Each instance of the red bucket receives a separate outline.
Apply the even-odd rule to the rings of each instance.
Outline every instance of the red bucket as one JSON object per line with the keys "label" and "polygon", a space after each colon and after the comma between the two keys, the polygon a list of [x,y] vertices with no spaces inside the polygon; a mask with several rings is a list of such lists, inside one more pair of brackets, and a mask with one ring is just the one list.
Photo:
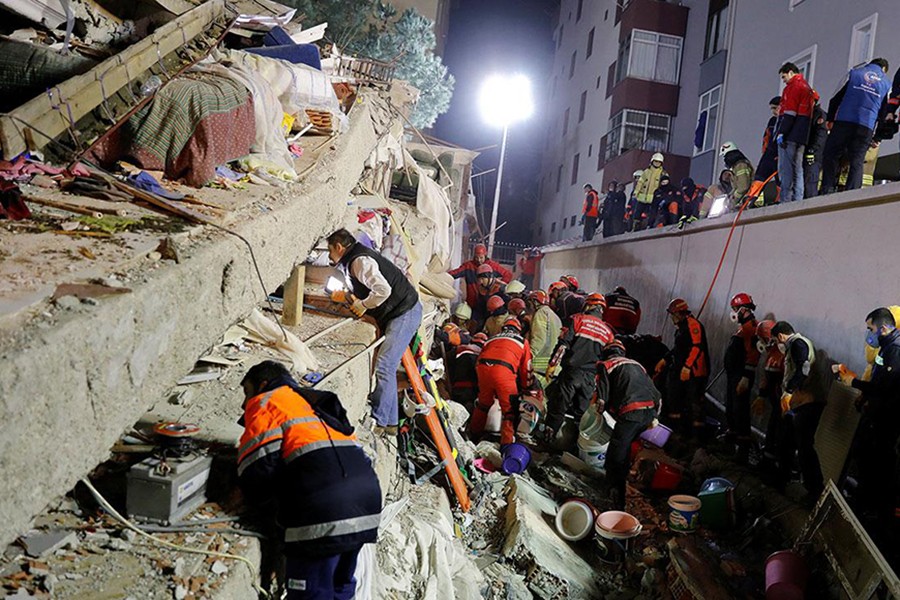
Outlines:
{"label": "red bucket", "polygon": [[805,590],[809,572],[802,557],[791,550],[782,550],[774,553],[767,558],[765,568],[766,594],[766,600],[804,600]]}
{"label": "red bucket", "polygon": [[678,467],[662,462],[658,462],[650,484],[651,489],[656,490],[673,490],[680,484],[682,477],[682,471]]}

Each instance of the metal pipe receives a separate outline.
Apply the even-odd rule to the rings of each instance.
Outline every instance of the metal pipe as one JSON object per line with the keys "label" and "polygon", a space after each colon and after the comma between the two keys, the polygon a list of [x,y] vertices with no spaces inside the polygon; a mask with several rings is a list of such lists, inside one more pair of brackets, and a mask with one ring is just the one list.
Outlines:
{"label": "metal pipe", "polygon": [[487,250],[488,256],[492,256],[497,226],[497,220],[504,164],[509,126],[504,124],[501,146],[501,150],[493,204],[489,241]]}

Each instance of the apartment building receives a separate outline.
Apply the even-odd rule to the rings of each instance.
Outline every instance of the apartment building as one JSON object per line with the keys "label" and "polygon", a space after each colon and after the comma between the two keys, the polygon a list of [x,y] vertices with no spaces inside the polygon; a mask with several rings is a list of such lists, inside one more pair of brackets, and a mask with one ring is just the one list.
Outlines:
{"label": "apartment building", "polygon": [[[822,97],[823,107],[844,82],[848,70],[881,55],[892,63],[892,71],[900,66],[900,49],[891,33],[900,30],[900,15],[895,0],[707,0],[673,2],[658,0],[562,0],[555,37],[557,48],[548,92],[549,122],[544,142],[539,206],[532,232],[536,243],[546,244],[578,236],[584,182],[604,190],[608,181],[630,181],[632,171],[645,167],[654,151],[666,155],[665,166],[676,182],[688,174],[704,186],[715,180],[724,166],[717,150],[724,141],[734,141],[754,163],[759,159],[763,131],[770,115],[767,103],[783,89],[777,70],[786,60],[797,64]],[[896,179],[900,166],[897,139],[883,143],[874,179]]]}

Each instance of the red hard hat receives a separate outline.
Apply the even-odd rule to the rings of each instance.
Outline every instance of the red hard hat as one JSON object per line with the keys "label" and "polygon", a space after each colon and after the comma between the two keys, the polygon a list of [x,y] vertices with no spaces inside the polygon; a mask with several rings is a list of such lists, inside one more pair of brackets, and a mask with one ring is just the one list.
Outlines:
{"label": "red hard hat", "polygon": [[573,275],[566,275],[562,277],[561,276],[560,281],[566,284],[570,288],[574,291],[580,288],[579,283],[577,278]]}
{"label": "red hard hat", "polygon": [[763,320],[757,325],[756,334],[759,339],[763,341],[769,341],[772,337],[772,330],[775,325],[775,321],[769,320]]}
{"label": "red hard hat", "polygon": [[740,308],[746,306],[750,306],[751,308],[755,308],[755,305],[751,296],[746,293],[742,292],[736,294],[731,298],[730,305],[732,310],[736,311]]}
{"label": "red hard hat", "polygon": [[479,256],[486,256],[487,254],[487,249],[485,245],[479,243],[474,246],[474,255]]}
{"label": "red hard hat", "polygon": [[549,302],[549,298],[546,292],[542,290],[534,290],[528,294],[528,299],[542,305],[547,305]]}
{"label": "red hard hat", "polygon": [[505,305],[503,298],[498,295],[494,295],[489,297],[487,301],[487,308],[489,312],[493,312],[501,308]]}
{"label": "red hard hat", "polygon": [[493,275],[493,267],[487,264],[482,264],[477,268],[476,273],[477,276],[480,276],[484,274],[488,274]]}
{"label": "red hard hat", "polygon": [[472,340],[475,344],[483,345],[488,339],[488,335],[482,332],[480,332],[473,335]]}
{"label": "red hard hat", "polygon": [[686,313],[690,311],[689,306],[685,300],[680,298],[674,298],[669,304],[667,308],[667,312],[671,314]]}
{"label": "red hard hat", "polygon": [[521,333],[522,329],[522,325],[518,319],[514,317],[510,317],[503,323],[503,328],[514,328],[517,332]]}
{"label": "red hard hat", "polygon": [[548,286],[548,292],[551,293],[556,290],[564,290],[568,289],[567,284],[561,281],[555,281]]}
{"label": "red hard hat", "polygon": [[520,298],[515,298],[509,301],[508,308],[510,313],[514,315],[518,315],[526,311],[526,306],[524,301]]}
{"label": "red hard hat", "polygon": [[602,294],[598,293],[592,293],[585,298],[585,307],[601,307],[605,310],[607,307],[607,303],[605,298]]}

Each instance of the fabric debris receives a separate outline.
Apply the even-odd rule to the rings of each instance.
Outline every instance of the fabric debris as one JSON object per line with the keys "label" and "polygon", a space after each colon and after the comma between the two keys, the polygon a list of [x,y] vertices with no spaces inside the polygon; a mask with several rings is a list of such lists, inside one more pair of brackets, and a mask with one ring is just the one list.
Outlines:
{"label": "fabric debris", "polygon": [[20,220],[30,218],[31,214],[30,210],[24,202],[21,191],[16,184],[6,181],[0,180],[0,219]]}
{"label": "fabric debris", "polygon": [[319,370],[319,363],[306,344],[290,331],[282,331],[276,323],[262,314],[258,309],[254,309],[252,313],[241,323],[241,327],[247,330],[248,334],[246,340],[271,346],[292,361],[294,371],[301,373]]}

